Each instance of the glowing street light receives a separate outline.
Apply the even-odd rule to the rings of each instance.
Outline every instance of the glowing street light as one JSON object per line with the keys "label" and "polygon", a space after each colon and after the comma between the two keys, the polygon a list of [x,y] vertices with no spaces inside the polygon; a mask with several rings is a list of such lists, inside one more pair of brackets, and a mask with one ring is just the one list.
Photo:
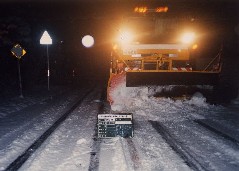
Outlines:
{"label": "glowing street light", "polygon": [[48,46],[49,45],[53,44],[52,43],[52,40],[50,36],[47,31],[44,31],[44,32],[40,40],[40,44],[47,45],[47,57],[48,71],[48,75],[47,73],[48,79],[48,90],[50,90],[49,81],[50,76],[49,61]]}
{"label": "glowing street light", "polygon": [[82,42],[83,46],[86,46],[84,47],[89,48],[93,46],[94,44],[94,39],[91,35],[87,35],[82,38]]}

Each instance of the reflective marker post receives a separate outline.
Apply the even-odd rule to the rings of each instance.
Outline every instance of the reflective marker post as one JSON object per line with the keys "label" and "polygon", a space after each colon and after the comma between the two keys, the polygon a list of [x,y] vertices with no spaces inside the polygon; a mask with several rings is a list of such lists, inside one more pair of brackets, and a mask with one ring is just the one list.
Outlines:
{"label": "reflective marker post", "polygon": [[51,45],[52,44],[52,40],[50,36],[47,31],[44,31],[44,32],[40,40],[40,44],[47,45],[47,65],[48,69],[47,70],[48,84],[48,90],[50,90],[50,82],[49,84],[50,80],[50,71],[49,60],[48,45]]}

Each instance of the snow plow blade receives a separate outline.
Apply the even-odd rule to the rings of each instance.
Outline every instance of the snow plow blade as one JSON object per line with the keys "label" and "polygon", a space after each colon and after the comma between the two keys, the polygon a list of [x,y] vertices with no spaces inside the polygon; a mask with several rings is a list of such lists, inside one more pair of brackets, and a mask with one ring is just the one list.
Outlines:
{"label": "snow plow blade", "polygon": [[161,85],[184,85],[188,86],[193,85],[212,85],[212,86],[217,84],[219,79],[219,73],[215,72],[203,72],[198,71],[200,72],[127,72],[126,75],[126,87],[150,86]]}

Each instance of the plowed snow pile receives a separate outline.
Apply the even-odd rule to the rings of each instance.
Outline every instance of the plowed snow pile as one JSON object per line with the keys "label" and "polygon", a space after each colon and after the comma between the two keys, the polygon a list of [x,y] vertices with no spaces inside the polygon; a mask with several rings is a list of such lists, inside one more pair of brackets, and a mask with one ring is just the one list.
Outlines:
{"label": "plowed snow pile", "polygon": [[[114,102],[111,107],[112,111],[123,112],[130,112],[142,109],[149,109],[150,111],[159,110],[166,112],[171,112],[174,107],[172,106],[183,107],[188,106],[201,107],[208,108],[209,106],[210,105],[206,103],[206,98],[200,93],[196,93],[192,96],[190,100],[174,100],[170,98],[158,98],[153,96],[154,92],[150,91],[149,91],[147,87],[126,87],[125,83],[121,83],[114,90],[112,93],[112,99]],[[158,87],[157,91],[161,89],[162,88]],[[169,107],[170,104],[170,109]]]}

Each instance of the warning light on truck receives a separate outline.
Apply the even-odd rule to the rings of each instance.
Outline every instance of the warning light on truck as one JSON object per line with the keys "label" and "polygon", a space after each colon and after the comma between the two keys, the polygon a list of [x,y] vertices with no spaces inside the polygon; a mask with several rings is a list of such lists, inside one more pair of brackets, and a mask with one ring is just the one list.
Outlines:
{"label": "warning light on truck", "polygon": [[155,13],[168,12],[168,7],[166,6],[164,7],[151,8],[143,7],[136,7],[134,8],[134,12],[141,13],[147,13],[145,12],[150,13]]}

